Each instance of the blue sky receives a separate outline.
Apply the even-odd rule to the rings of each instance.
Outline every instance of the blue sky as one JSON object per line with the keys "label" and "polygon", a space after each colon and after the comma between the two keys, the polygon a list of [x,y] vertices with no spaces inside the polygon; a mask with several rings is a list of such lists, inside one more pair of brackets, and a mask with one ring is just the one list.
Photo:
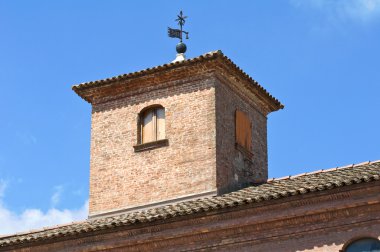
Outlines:
{"label": "blue sky", "polygon": [[293,174],[380,159],[379,107],[380,77],[380,0],[296,0],[250,1],[194,1],[124,1],[120,0],[42,1],[0,0],[0,115],[0,234],[7,233],[86,218],[87,212],[89,169],[90,122],[91,107],[70,90],[73,84],[109,77],[167,63],[174,59],[176,40],[166,37],[167,26],[176,27],[175,16],[182,9],[189,18],[184,28],[190,32],[187,57],[195,57],[206,52],[220,49],[285,105],[285,109],[268,116],[269,177],[280,177]]}

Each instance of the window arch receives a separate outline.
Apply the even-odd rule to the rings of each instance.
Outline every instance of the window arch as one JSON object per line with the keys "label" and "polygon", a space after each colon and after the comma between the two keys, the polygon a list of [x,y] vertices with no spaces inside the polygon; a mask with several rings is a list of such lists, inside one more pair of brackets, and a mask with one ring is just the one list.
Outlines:
{"label": "window arch", "polygon": [[165,110],[163,106],[159,105],[153,105],[148,107],[147,107],[142,110],[139,115],[139,131],[138,138],[139,136],[138,143],[143,144],[157,141],[165,139]]}
{"label": "window arch", "polygon": [[353,242],[349,243],[343,251],[346,252],[380,252],[380,242],[378,239],[372,238],[363,238],[355,240]]}

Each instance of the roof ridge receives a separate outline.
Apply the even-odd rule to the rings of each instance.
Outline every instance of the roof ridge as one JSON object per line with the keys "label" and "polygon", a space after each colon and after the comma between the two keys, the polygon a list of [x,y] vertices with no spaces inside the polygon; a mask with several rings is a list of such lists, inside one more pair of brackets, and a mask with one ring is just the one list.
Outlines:
{"label": "roof ridge", "polygon": [[230,66],[244,79],[251,83],[257,92],[265,98],[269,100],[273,110],[274,111],[284,108],[284,105],[276,98],[272,95],[262,86],[247,73],[243,70],[237,65],[220,50],[214,50],[216,51],[211,51],[198,56],[181,61],[167,63],[155,66],[132,72],[122,74],[107,78],[75,84],[71,87],[78,95],[88,102],[90,102],[86,96],[82,93],[85,89],[108,85],[118,81],[126,80],[130,78],[138,78],[146,74],[151,74],[162,70],[173,69],[177,67],[181,67],[195,63],[213,59],[218,58],[222,59],[224,63]]}
{"label": "roof ridge", "polygon": [[84,219],[86,220],[71,221],[73,222],[64,223],[51,226],[47,226],[39,228],[33,228],[26,231],[23,231],[10,234],[0,235],[0,240],[5,238],[10,237],[26,235],[34,234],[43,232],[60,228],[65,228],[63,227],[70,226],[76,224],[82,224],[88,222],[88,219]]}
{"label": "roof ridge", "polygon": [[355,164],[353,164],[342,166],[335,167],[326,169],[322,169],[309,172],[302,173],[294,175],[290,175],[277,178],[272,178],[267,180],[267,183],[270,183],[275,181],[279,181],[301,177],[306,175],[317,174],[335,171],[339,170],[344,169],[352,168],[365,165],[380,163],[380,160],[376,160],[374,161],[367,161]]}
{"label": "roof ridge", "polygon": [[[266,183],[262,185],[248,187],[237,191],[222,195],[200,199],[181,202],[181,206],[174,204],[158,207],[155,211],[149,210],[127,213],[116,216],[102,218],[94,220],[85,220],[62,225],[45,228],[38,230],[7,235],[0,237],[0,248],[48,239],[54,239],[88,233],[120,226],[126,226],[150,222],[172,218],[185,215],[189,215],[221,209],[236,207],[241,205],[258,203],[263,201],[267,201],[326,190],[349,185],[374,181],[380,181],[380,160],[376,161],[360,163],[353,165],[338,167],[305,174],[326,173],[333,171],[340,171],[327,176],[321,176],[316,180],[310,180],[309,183],[304,184],[302,179],[298,180],[290,180],[289,183]],[[357,169],[348,169],[353,167],[360,167]],[[292,178],[292,175],[285,178],[288,179]]]}
{"label": "roof ridge", "polygon": [[210,57],[216,55],[220,55],[226,57],[222,51],[220,50],[215,50],[213,51],[207,52],[198,56],[187,59],[180,61],[165,63],[158,65],[150,67],[128,73],[124,73],[116,75],[112,77],[103,78],[98,80],[91,81],[87,81],[72,85],[72,88],[94,83],[105,82],[116,80],[120,78],[125,77],[129,75],[147,71],[148,70],[150,70],[168,66],[171,66],[180,64],[184,62],[190,62],[197,59],[206,57]]}

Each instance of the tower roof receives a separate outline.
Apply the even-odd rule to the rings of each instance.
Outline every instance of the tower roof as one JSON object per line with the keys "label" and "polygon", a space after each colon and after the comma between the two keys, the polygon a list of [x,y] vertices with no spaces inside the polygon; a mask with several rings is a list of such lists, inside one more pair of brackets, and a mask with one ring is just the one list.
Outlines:
{"label": "tower roof", "polygon": [[[117,95],[122,91],[128,89],[128,84],[133,80],[146,77],[150,77],[154,78],[156,74],[164,73],[168,73],[169,71],[178,69],[184,72],[190,67],[194,66],[207,65],[207,71],[213,70],[215,71],[221,68],[227,69],[231,74],[237,77],[250,86],[250,90],[267,104],[269,111],[275,111],[283,108],[285,106],[281,102],[274,97],[257,82],[240,68],[230,59],[219,50],[217,50],[189,59],[182,61],[165,64],[130,73],[120,75],[109,78],[82,83],[75,85],[72,88],[77,94],[89,103],[94,103],[97,99],[106,95]],[[163,77],[169,80],[174,76],[168,74]]]}

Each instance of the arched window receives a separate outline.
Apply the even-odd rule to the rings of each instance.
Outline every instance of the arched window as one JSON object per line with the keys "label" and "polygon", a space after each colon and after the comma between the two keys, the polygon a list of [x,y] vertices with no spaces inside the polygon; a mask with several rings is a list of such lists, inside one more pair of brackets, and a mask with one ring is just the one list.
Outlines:
{"label": "arched window", "polygon": [[380,241],[376,239],[372,238],[364,238],[362,239],[356,240],[350,243],[344,250],[344,252],[380,252]]}
{"label": "arched window", "polygon": [[149,143],[165,139],[165,110],[162,106],[158,105],[154,105],[143,109],[139,115],[139,125],[138,144],[142,144]]}

